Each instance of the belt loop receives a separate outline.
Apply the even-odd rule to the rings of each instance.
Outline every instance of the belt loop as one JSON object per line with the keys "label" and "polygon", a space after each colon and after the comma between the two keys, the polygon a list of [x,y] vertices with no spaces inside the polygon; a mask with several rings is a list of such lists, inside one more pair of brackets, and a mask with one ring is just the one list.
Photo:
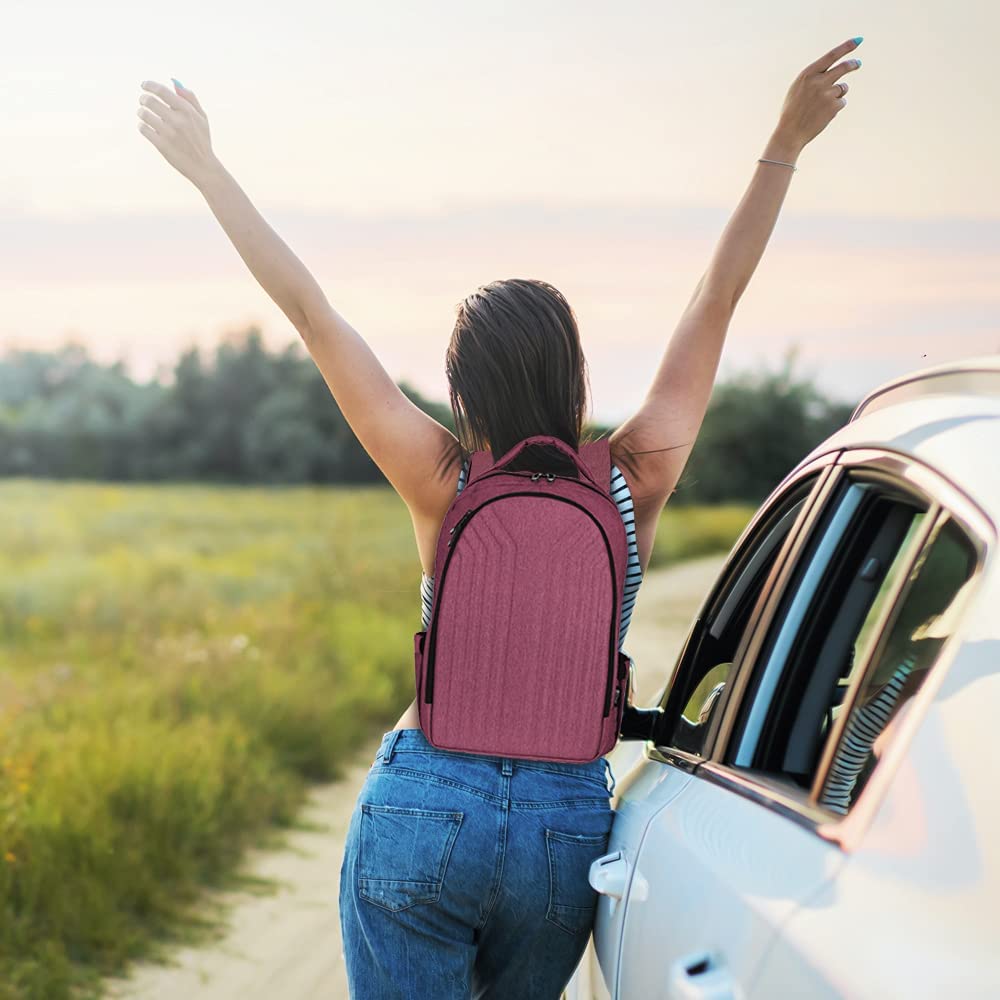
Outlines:
{"label": "belt loop", "polygon": [[383,764],[387,764],[391,761],[395,746],[402,732],[402,729],[396,729],[391,732],[386,742],[383,758]]}
{"label": "belt loop", "polygon": [[609,775],[611,779],[611,784],[609,790],[609,796],[613,796],[616,784],[616,780],[610,762],[607,758],[603,758],[606,766],[606,779]]}
{"label": "belt loop", "polygon": [[502,759],[502,775],[507,776],[511,775],[512,771],[512,759],[504,757]]}

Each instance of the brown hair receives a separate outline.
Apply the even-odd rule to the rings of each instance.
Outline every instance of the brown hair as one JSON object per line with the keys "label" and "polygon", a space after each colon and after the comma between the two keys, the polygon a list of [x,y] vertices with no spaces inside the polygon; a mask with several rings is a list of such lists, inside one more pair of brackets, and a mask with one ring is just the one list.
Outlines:
{"label": "brown hair", "polygon": [[[539,279],[496,280],[475,290],[458,305],[456,322],[446,353],[446,369],[450,390],[450,400],[463,457],[473,450],[488,449],[497,460],[524,437],[541,434],[555,436],[578,450],[589,403],[589,375],[575,316],[564,296],[553,286]],[[511,469],[530,467],[571,474],[574,467],[567,457],[551,446],[531,446],[509,464]]]}

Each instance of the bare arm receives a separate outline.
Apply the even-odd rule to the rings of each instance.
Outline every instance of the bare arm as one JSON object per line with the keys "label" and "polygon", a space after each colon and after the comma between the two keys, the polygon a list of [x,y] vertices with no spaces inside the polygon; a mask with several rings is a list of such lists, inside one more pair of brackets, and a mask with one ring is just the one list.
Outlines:
{"label": "bare arm", "polygon": [[[661,508],[675,488],[697,438],[709,402],[725,338],[736,305],[760,261],[788,189],[793,172],[790,167],[769,163],[756,163],[751,182],[723,232],[712,257],[676,327],[640,410],[616,429],[609,443],[630,476],[638,517]],[[860,44],[851,39],[833,48],[803,70],[790,87],[778,123],[761,157],[795,163],[804,146],[823,130],[844,105],[837,79],[858,67],[853,59],[830,65]]]}
{"label": "bare arm", "polygon": [[194,92],[182,86],[177,93],[154,81],[145,81],[138,114],[142,120],[139,129],[176,169],[196,185],[252,274],[296,328],[358,440],[407,504],[415,519],[433,515],[439,505],[428,482],[428,468],[444,490],[453,490],[453,468],[458,441],[449,430],[413,404],[394,382],[362,336],[334,310],[311,273],[258,212],[244,191],[212,151],[208,120]]}

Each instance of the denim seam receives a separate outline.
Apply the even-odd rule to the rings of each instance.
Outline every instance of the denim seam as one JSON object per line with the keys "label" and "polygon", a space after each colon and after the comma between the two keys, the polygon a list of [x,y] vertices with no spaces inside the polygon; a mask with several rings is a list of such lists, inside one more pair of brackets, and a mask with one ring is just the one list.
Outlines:
{"label": "denim seam", "polygon": [[421,746],[396,746],[393,756],[408,754],[420,754],[466,760],[481,760],[498,765],[504,758],[494,755],[477,754],[464,751],[453,751],[442,749],[425,748]]}
{"label": "denim seam", "polygon": [[545,917],[549,921],[568,933],[576,935],[576,931],[560,921],[555,913],[554,907],[566,905],[556,903],[555,898],[558,886],[557,867],[554,862],[554,856],[551,846],[550,830],[546,829],[546,848],[549,871],[549,897]]}
{"label": "denim seam", "polygon": [[397,774],[402,777],[421,780],[452,787],[465,791],[491,802],[499,804],[503,801],[502,797],[447,778],[421,771],[410,769],[397,765],[389,765],[385,770],[377,769],[378,774]]}
{"label": "denim seam", "polygon": [[[482,931],[485,927],[494,908],[500,893],[505,862],[507,835],[510,807],[509,795],[511,778],[509,774],[503,776],[504,794],[501,798],[501,807],[502,819],[499,837],[499,860],[493,887],[486,907],[486,911],[477,929]],[[508,808],[503,808],[505,802]]]}
{"label": "denim seam", "polygon": [[547,838],[573,845],[578,845],[582,844],[590,846],[602,846],[607,838],[603,835],[589,834],[571,834],[558,831],[549,828],[545,828]]}
{"label": "denim seam", "polygon": [[[498,763],[505,758],[492,755],[477,754],[463,751],[450,751],[438,749],[428,749],[395,745],[392,755],[393,760],[399,755],[414,754],[420,754],[457,759],[471,759],[485,761],[491,763]],[[543,771],[561,776],[573,776],[588,780],[594,781],[606,787],[607,783],[606,771],[603,765],[601,769],[604,776],[600,778],[588,773],[576,770],[569,770],[545,766],[544,764],[515,762],[515,768],[523,770]],[[383,746],[376,753],[376,759],[384,758]],[[607,758],[599,758],[603,761]]]}
{"label": "denim seam", "polygon": [[398,806],[387,803],[376,803],[362,802],[360,804],[363,812],[376,812],[381,813],[426,816],[433,818],[450,819],[461,819],[464,814],[460,811],[433,810],[417,807],[408,807]]}
{"label": "denim seam", "polygon": [[[517,766],[522,770],[541,771],[567,777],[575,777],[596,782],[606,786],[606,778],[600,779],[591,774],[578,771],[574,771],[562,770],[557,768],[523,764]],[[605,774],[605,768],[602,763],[601,771]]]}
{"label": "denim seam", "polygon": [[[402,777],[453,787],[467,792],[485,800],[502,806],[504,798],[444,777],[391,764],[385,772],[379,769],[377,773],[384,774],[397,774]],[[548,809],[560,807],[575,808],[593,807],[595,803],[605,805],[609,804],[610,799],[605,790],[605,795],[598,797],[563,798],[530,802],[510,800],[510,808],[521,810]]]}
{"label": "denim seam", "polygon": [[600,798],[582,798],[550,800],[541,802],[511,802],[511,809],[527,811],[542,809],[565,808],[591,808],[595,805],[606,806],[610,800],[606,797]]}

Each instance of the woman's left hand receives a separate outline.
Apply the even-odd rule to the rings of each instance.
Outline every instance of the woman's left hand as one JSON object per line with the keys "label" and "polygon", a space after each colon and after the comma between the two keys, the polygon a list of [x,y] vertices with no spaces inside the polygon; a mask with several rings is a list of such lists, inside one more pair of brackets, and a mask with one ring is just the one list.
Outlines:
{"label": "woman's left hand", "polygon": [[212,149],[208,119],[194,92],[179,84],[176,93],[169,88],[155,81],[143,81],[142,89],[149,92],[140,95],[137,115],[143,121],[138,125],[139,130],[179,172],[199,187],[219,164]]}

